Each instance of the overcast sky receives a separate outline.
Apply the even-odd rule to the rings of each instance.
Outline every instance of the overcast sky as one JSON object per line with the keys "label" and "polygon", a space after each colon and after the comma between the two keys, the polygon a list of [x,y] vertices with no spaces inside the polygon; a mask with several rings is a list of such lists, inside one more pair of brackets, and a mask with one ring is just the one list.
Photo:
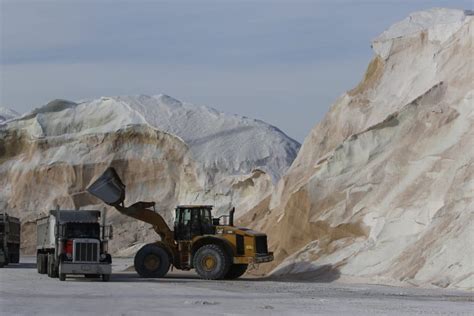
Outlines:
{"label": "overcast sky", "polygon": [[381,1],[168,1],[41,1],[1,0],[1,53],[0,106],[11,108],[22,113],[56,98],[75,100],[111,95],[166,94],[190,103],[211,106],[225,112],[258,118],[277,126],[301,143],[310,130],[323,116],[332,102],[345,91],[358,84],[373,53],[370,47],[371,40],[392,24],[406,17],[410,12],[435,7],[472,9],[472,1]]}

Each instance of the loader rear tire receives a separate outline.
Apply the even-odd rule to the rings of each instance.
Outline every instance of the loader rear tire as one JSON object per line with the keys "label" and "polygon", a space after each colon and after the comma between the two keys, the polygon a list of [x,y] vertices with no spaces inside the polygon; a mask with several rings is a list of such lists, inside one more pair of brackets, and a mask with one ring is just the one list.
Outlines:
{"label": "loader rear tire", "polygon": [[248,267],[248,265],[246,264],[232,264],[228,272],[225,277],[225,279],[236,279],[243,275],[246,271]]}
{"label": "loader rear tire", "polygon": [[140,249],[135,256],[134,262],[134,266],[136,271],[141,277],[146,278],[159,278],[164,277],[167,273],[170,267],[170,258],[167,251],[163,248],[156,244],[147,244]]}
{"label": "loader rear tire", "polygon": [[195,270],[201,278],[211,280],[224,279],[228,272],[230,268],[231,264],[231,257],[226,253],[224,249],[218,245],[214,244],[209,244],[203,246],[199,248],[194,256],[193,262]]}

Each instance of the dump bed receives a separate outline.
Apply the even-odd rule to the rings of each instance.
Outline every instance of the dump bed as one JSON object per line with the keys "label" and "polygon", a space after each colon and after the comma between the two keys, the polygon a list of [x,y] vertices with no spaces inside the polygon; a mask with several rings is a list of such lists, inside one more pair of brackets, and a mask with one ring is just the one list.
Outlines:
{"label": "dump bed", "polygon": [[55,229],[56,221],[55,216],[51,215],[46,217],[41,218],[36,221],[37,227],[37,249],[50,249],[55,247]]}
{"label": "dump bed", "polygon": [[36,221],[37,227],[37,249],[46,249],[55,247],[55,231],[57,223],[80,223],[98,223],[101,212],[96,210],[51,210],[49,216],[41,218]]}
{"label": "dump bed", "polygon": [[8,233],[6,239],[7,237],[7,243],[20,243],[20,222],[19,218],[14,217],[7,215],[0,215],[0,244],[3,244],[3,240],[5,237],[5,231],[9,232]]}

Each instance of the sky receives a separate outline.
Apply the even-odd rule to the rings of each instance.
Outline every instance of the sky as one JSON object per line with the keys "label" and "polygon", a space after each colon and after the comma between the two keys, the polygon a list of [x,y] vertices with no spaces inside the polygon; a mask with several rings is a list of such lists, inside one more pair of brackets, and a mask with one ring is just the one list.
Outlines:
{"label": "sky", "polygon": [[276,126],[301,143],[314,125],[323,118],[329,107],[341,94],[355,86],[362,77],[373,54],[370,45],[372,40],[392,24],[406,17],[411,12],[437,7],[473,9],[473,1],[418,1],[414,0],[386,1],[276,1],[264,0],[176,1],[121,0],[83,1],[62,0],[46,1],[0,0],[0,105],[23,113],[58,98],[76,101],[103,96],[166,94],[185,102],[213,107],[221,111],[260,119]]}

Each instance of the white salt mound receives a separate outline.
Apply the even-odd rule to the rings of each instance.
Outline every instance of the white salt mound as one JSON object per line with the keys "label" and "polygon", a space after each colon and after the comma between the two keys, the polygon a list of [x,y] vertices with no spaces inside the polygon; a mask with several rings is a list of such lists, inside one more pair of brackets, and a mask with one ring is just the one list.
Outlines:
{"label": "white salt mound", "polygon": [[474,72],[473,62],[474,15],[461,10],[435,9],[416,13],[391,27],[374,41],[375,56],[360,84],[340,97],[320,123],[316,125],[306,139],[295,161],[279,182],[266,207],[259,206],[247,213],[247,225],[256,219],[255,229],[268,231],[271,250],[275,251],[276,260],[272,272],[275,276],[302,275],[306,279],[350,279],[359,282],[398,284],[432,287],[449,287],[472,290],[474,286]]}

